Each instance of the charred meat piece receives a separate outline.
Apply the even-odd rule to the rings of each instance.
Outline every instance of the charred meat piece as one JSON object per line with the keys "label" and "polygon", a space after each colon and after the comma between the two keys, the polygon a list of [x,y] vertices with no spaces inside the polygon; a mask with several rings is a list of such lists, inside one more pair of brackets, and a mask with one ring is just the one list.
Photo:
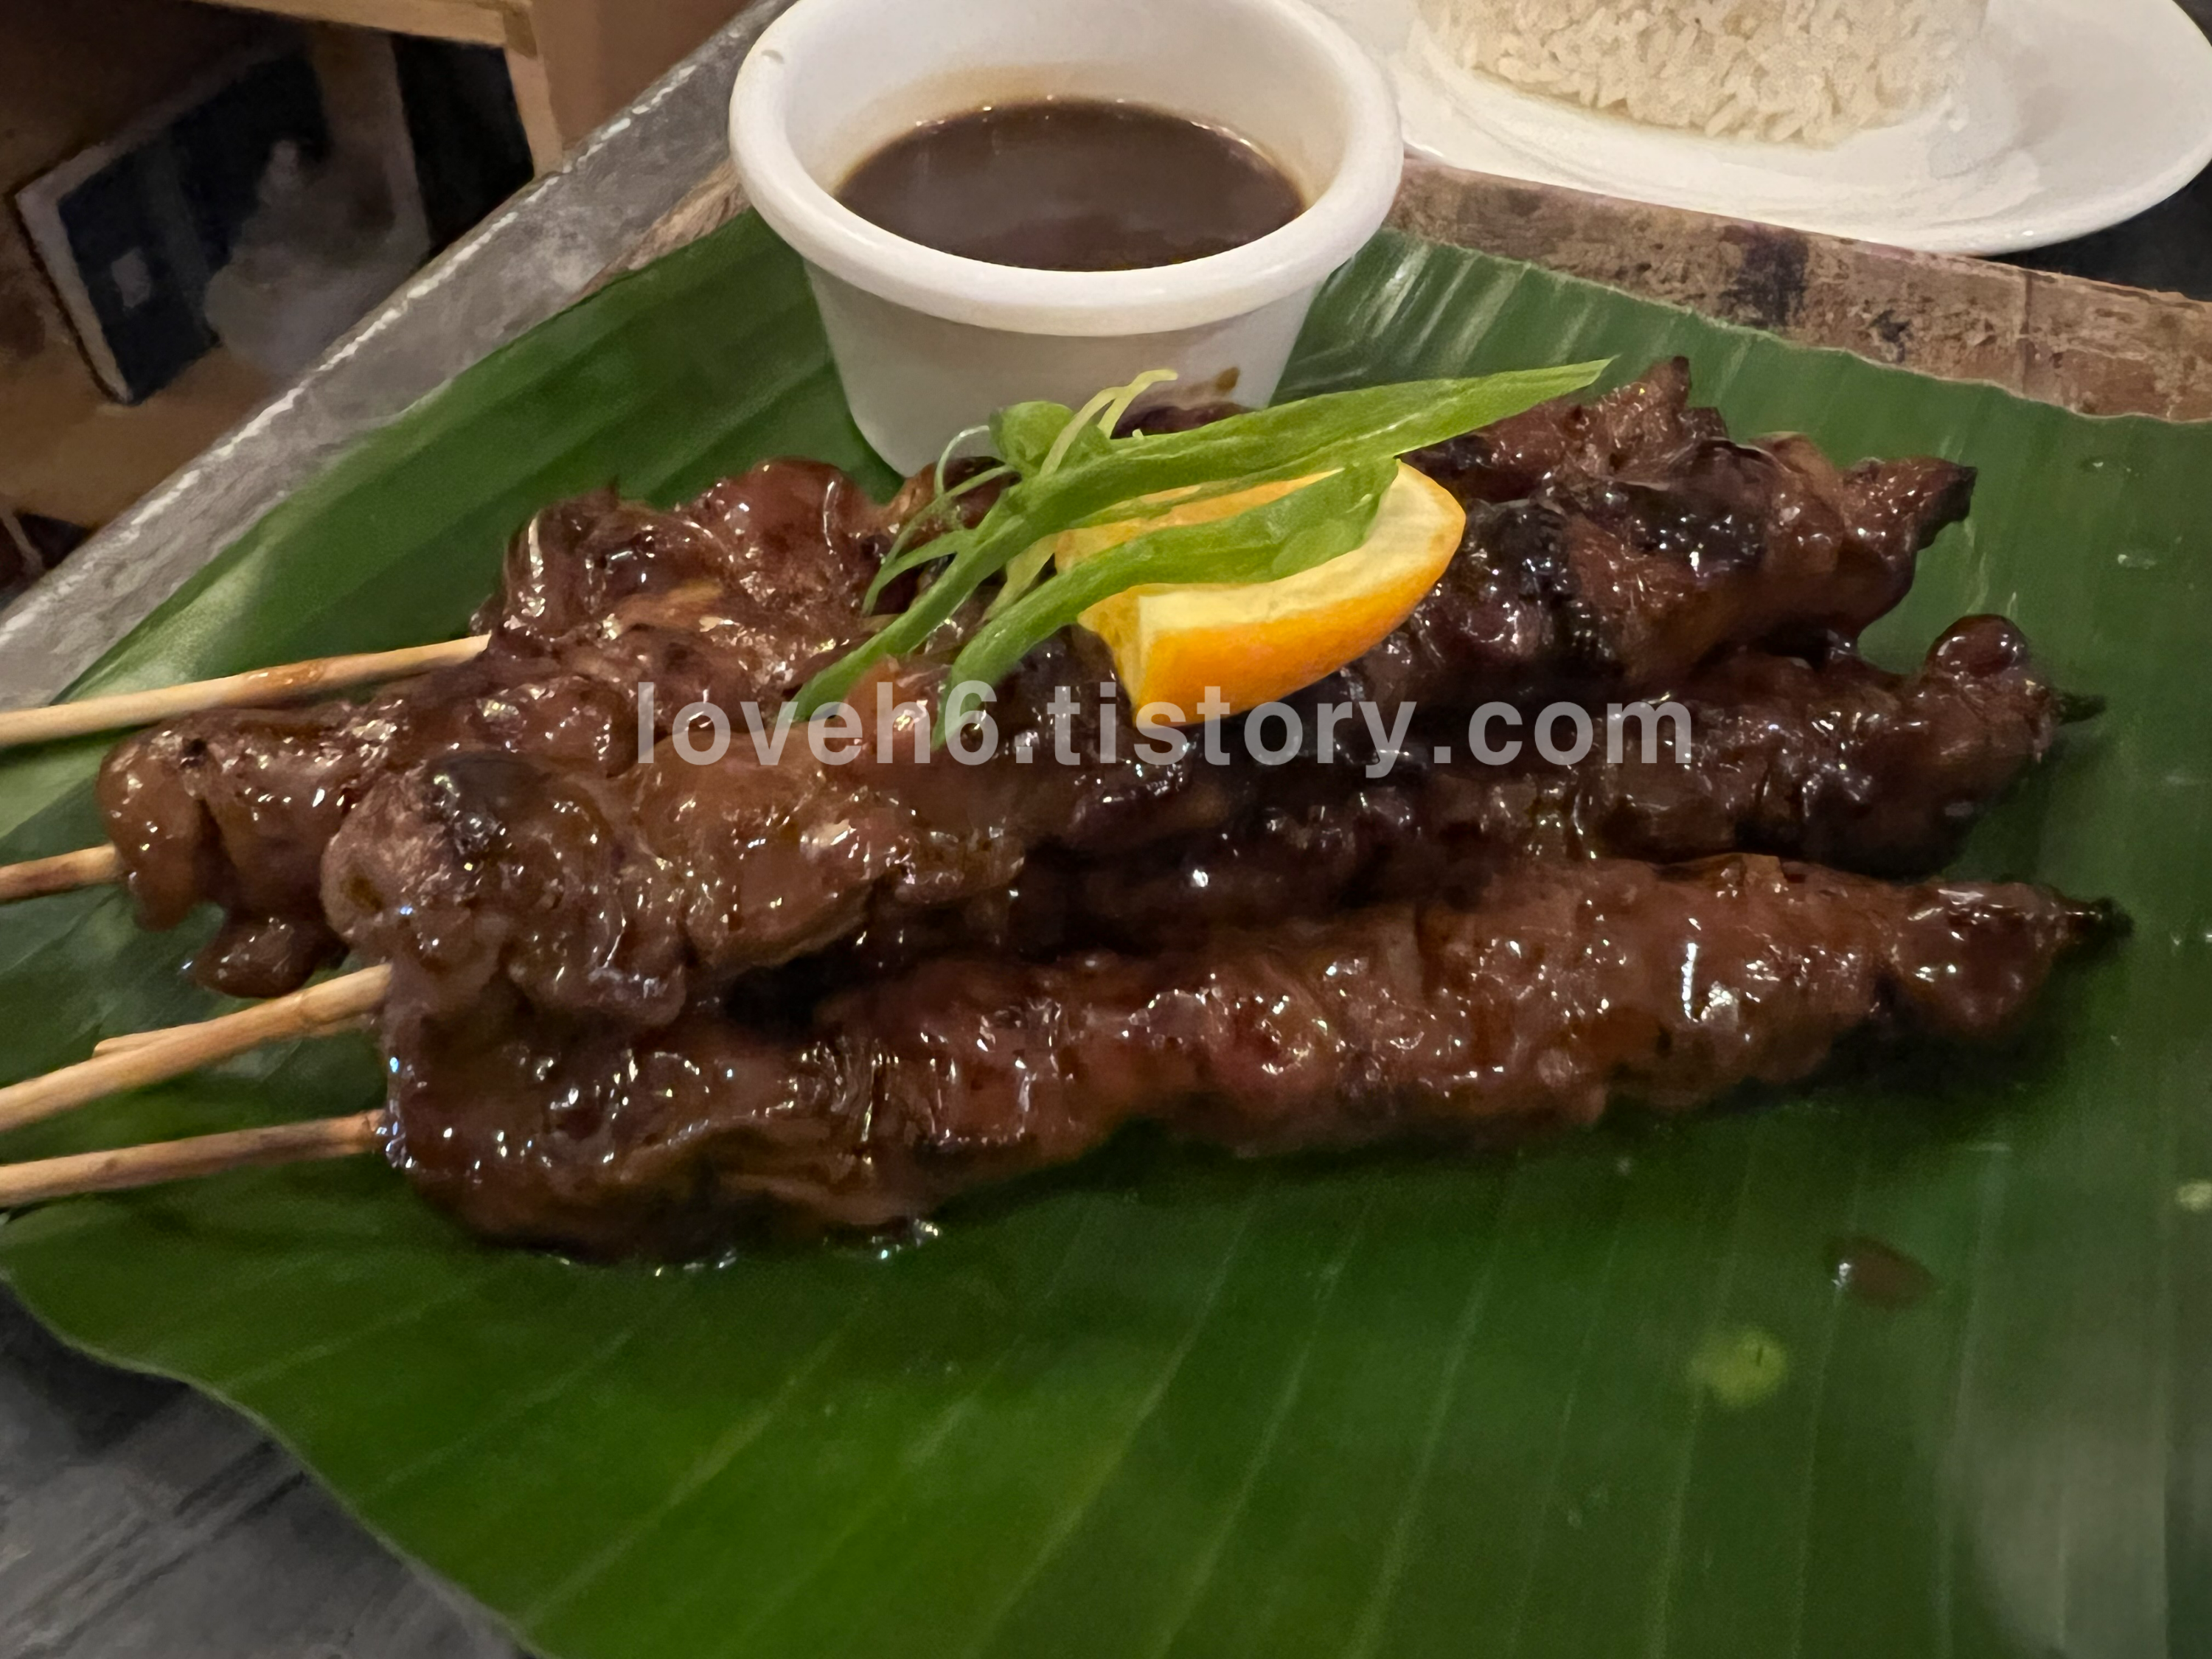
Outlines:
{"label": "charred meat piece", "polygon": [[615,1024],[550,1017],[502,994],[447,1015],[396,1000],[386,1017],[400,1161],[419,1188],[482,1235],[603,1255],[696,1254],[762,1216],[877,1229],[927,1213],[962,1191],[1079,1158],[1134,1119],[1158,1120],[1192,1139],[1254,1153],[1416,1139],[1471,1140],[1596,1120],[1617,1099],[1668,1112],[1693,1109],[1747,1081],[1791,1082],[1817,1068],[1838,1039],[1865,1026],[1984,1041],[2019,1023],[2059,957],[2099,933],[2103,915],[2032,887],[1963,884],[1908,887],[1741,855],[1671,871],[1627,861],[1527,866],[1477,908],[1389,907],[1218,939],[1202,949],[1155,957],[1083,957],[1049,966],[954,957],[827,1003],[808,1029],[784,1035],[702,1002],[649,1036]]}
{"label": "charred meat piece", "polygon": [[130,738],[112,752],[100,771],[97,789],[109,839],[120,853],[142,924],[161,930],[179,925],[198,903],[211,900],[225,908],[225,922],[195,963],[204,980],[235,994],[264,997],[291,989],[344,951],[316,899],[323,849],[356,799],[363,753],[347,729],[350,710],[335,705],[310,709],[191,716]]}
{"label": "charred meat piece", "polygon": [[1628,471],[1649,472],[1704,443],[1725,441],[1730,436],[1718,410],[1691,404],[1691,374],[1687,360],[1679,357],[1654,364],[1642,378],[1603,396],[1583,403],[1559,400],[1412,455],[1408,459],[1467,503],[1502,503],[1530,497],[1562,476],[1600,480]]}
{"label": "charred meat piece", "polygon": [[[1136,757],[1126,728],[1109,744],[1096,669],[1079,669],[1074,644],[1060,640],[1044,647],[1001,691],[996,757],[971,766],[925,750],[938,671],[864,683],[859,701],[871,708],[879,686],[891,738],[883,744],[872,724],[817,753],[795,723],[767,756],[742,732],[714,763],[693,764],[665,743],[652,761],[607,779],[491,750],[459,752],[380,779],[332,839],[324,861],[324,906],[334,927],[362,954],[426,981],[422,994],[455,1006],[502,975],[545,1006],[639,1020],[665,1018],[707,987],[830,946],[860,927],[877,902],[935,908],[1006,887],[1033,847],[1048,842],[1087,856],[1202,832],[1233,820],[1256,783],[1243,769],[1206,763],[1202,748],[1158,763]],[[1088,695],[1063,720],[1052,717],[1052,696],[1074,685]]]}
{"label": "charred meat piece", "polygon": [[2033,660],[2020,629],[2001,617],[1981,615],[1954,624],[1911,677],[1892,676],[1845,651],[1817,665],[1764,651],[1734,653],[1704,671],[1685,689],[1697,746],[1688,768],[1629,753],[1623,765],[1582,767],[1560,821],[1577,827],[1567,848],[1674,860],[1741,847],[1890,877],[1925,875],[1950,861],[1979,816],[2051,749],[2069,705]]}
{"label": "charred meat piece", "polygon": [[1055,738],[1037,693],[1073,676],[1044,660],[1025,701],[1006,706],[1040,759],[961,767],[941,753],[916,764],[913,740],[825,766],[793,738],[774,765],[740,745],[703,769],[666,757],[610,780],[572,775],[485,751],[384,780],[337,837],[326,863],[328,915],[356,950],[426,981],[417,995],[456,1007],[502,977],[542,1007],[653,1024],[736,976],[841,945],[839,968],[878,975],[942,950],[992,948],[1032,957],[1095,945],[1146,951],[1202,939],[1212,930],[1401,896],[1474,896],[1502,865],[1530,856],[1639,856],[1672,861],[1751,848],[1885,873],[1925,873],[1946,861],[1972,818],[2051,745],[2058,705],[2009,623],[1984,617],[1956,625],[1911,678],[1892,676],[1844,652],[1820,666],[1749,652],[1727,659],[1686,688],[1690,763],[1627,721],[1617,765],[1603,743],[1577,765],[1480,766],[1461,744],[1451,764],[1412,764],[1372,781],[1355,764],[1206,765],[1196,750],[1171,763],[1105,763],[1096,703],[1068,726],[1075,766],[1043,763]]}
{"label": "charred meat piece", "polygon": [[[334,702],[300,710],[225,710],[191,715],[125,739],[104,761],[96,787],[109,837],[123,855],[126,882],[147,927],[173,927],[199,902],[214,901],[227,910],[224,927],[193,963],[200,981],[234,995],[265,996],[289,991],[343,949],[325,921],[320,901],[320,865],[329,842],[374,780],[454,748],[495,748],[538,757],[548,763],[594,773],[615,770],[635,753],[629,696],[606,683],[566,672],[507,681],[496,646],[483,658],[361,704]],[[297,950],[269,948],[279,938],[300,941]]]}
{"label": "charred meat piece", "polygon": [[343,949],[325,919],[320,896],[322,856],[331,837],[372,781],[451,752],[495,749],[588,775],[611,775],[635,762],[641,682],[653,682],[659,726],[695,698],[778,700],[818,665],[866,635],[859,601],[887,536],[865,496],[838,471],[813,463],[776,461],[719,484],[684,508],[660,514],[601,495],[565,503],[533,519],[509,550],[499,600],[476,621],[492,640],[483,656],[356,702],[337,702],[303,710],[224,710],[189,716],[126,739],[108,756],[98,781],[100,807],[145,926],[172,927],[202,901],[227,909],[225,927],[193,965],[201,981],[233,994],[264,997],[292,989]]}
{"label": "charred meat piece", "polygon": [[1688,407],[1688,366],[1678,360],[1589,404],[1553,404],[1409,459],[1458,494],[1470,512],[1462,554],[1409,621],[1350,671],[1360,694],[1386,703],[1469,702],[1470,681],[1486,696],[1552,696],[1579,686],[1641,690],[1678,682],[1719,649],[1764,643],[1796,651],[1831,639],[1850,643],[1909,591],[1919,553],[1970,508],[1973,471],[1942,460],[1872,461],[1840,471],[1806,439],[1784,436],[1751,446],[1731,441],[1714,412]]}
{"label": "charred meat piece", "polygon": [[1763,652],[1735,653],[1696,677],[1680,694],[1691,734],[1690,764],[1678,764],[1662,722],[1647,745],[1641,720],[1624,721],[1617,763],[1607,738],[1574,767],[1550,766],[1526,745],[1513,766],[1480,766],[1459,743],[1445,764],[1412,757],[1380,781],[1347,769],[1291,765],[1244,781],[1251,802],[1219,828],[1117,858],[1073,859],[1045,849],[1007,888],[934,911],[882,903],[838,959],[842,972],[878,975],[950,949],[988,947],[1033,957],[1091,946],[1145,951],[1188,945],[1221,926],[1247,927],[1379,900],[1475,896],[1503,865],[1528,857],[1642,857],[1668,863],[1751,849],[1889,877],[1924,877],[1948,863],[1979,815],[2050,750],[2065,702],[2033,664],[2020,631],[2002,618],[1979,616],[1954,624],[1911,677],[1892,675],[1844,651],[1818,665]]}
{"label": "charred meat piece", "polygon": [[640,681],[653,681],[664,715],[701,696],[732,707],[747,698],[779,697],[868,635],[860,602],[895,526],[845,475],[821,463],[781,459],[721,482],[685,506],[663,512],[602,492],[539,514],[509,547],[498,595],[476,618],[477,628],[514,648],[523,675],[547,663],[603,681],[634,699]]}

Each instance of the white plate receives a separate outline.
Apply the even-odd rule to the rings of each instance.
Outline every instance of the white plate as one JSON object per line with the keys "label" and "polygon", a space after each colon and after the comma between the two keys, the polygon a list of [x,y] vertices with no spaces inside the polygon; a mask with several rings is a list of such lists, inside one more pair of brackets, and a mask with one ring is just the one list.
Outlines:
{"label": "white plate", "polygon": [[2212,42],[2172,0],[1991,0],[1988,24],[1955,92],[1936,107],[1894,126],[1859,134],[1828,149],[1715,139],[1649,127],[1511,88],[1453,64],[1419,21],[1415,0],[1316,0],[1383,60],[1396,78],[1409,149],[1462,168],[1934,252],[1998,254],[2068,240],[2121,222],[2172,195],[2212,161]]}

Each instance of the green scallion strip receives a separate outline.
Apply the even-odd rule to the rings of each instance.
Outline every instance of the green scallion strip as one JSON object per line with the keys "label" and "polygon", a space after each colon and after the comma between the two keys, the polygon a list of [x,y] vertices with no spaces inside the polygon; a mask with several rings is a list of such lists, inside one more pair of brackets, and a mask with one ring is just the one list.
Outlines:
{"label": "green scallion strip", "polygon": [[1174,370],[1155,369],[1139,374],[1127,385],[1115,390],[1095,422],[1103,437],[1114,440],[1118,427],[1137,399],[1153,386],[1174,381],[1180,377]]}
{"label": "green scallion strip", "polygon": [[988,437],[991,432],[987,423],[963,429],[948,441],[941,451],[934,467],[933,475],[937,496],[941,497],[947,493],[946,474],[956,452],[973,439]]}
{"label": "green scallion strip", "polygon": [[1041,539],[1009,562],[1002,574],[1000,588],[985,610],[986,620],[1000,614],[1018,602],[1042,579],[1054,554],[1057,537],[1048,537]]}
{"label": "green scallion strip", "polygon": [[1098,392],[1072,416],[1047,452],[1036,476],[1041,478],[1048,477],[1059,469],[1078,437],[1094,425],[1101,413],[1111,408],[1119,388],[1108,388]]}

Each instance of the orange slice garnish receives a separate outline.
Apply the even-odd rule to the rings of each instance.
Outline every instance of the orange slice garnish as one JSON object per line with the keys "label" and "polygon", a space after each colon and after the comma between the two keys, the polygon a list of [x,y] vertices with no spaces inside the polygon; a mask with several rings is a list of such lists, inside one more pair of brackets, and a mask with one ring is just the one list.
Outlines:
{"label": "orange slice garnish", "polygon": [[[1437,582],[1459,546],[1464,530],[1464,511],[1448,490],[1401,462],[1367,537],[1358,547],[1305,571],[1266,583],[1152,585],[1128,589],[1084,611],[1079,622],[1106,642],[1132,705],[1172,704],[1188,723],[1200,720],[1199,706],[1211,690],[1237,713],[1279,698],[1334,673],[1380,642],[1408,616]],[[1063,568],[1146,531],[1219,519],[1272,501],[1313,480],[1281,481],[1170,508],[1164,514],[1062,532],[1054,544],[1054,562]]]}

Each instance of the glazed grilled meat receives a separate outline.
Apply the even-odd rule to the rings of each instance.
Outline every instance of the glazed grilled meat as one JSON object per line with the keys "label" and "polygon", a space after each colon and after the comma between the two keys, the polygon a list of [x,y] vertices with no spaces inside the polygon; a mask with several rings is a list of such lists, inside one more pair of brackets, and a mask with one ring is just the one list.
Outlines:
{"label": "glazed grilled meat", "polygon": [[2098,708],[2063,697],[2036,664],[2019,629],[1999,617],[1965,618],[1943,634],[1915,673],[1900,678],[1844,652],[1815,667],[1796,658],[1748,651],[1723,658],[1685,688],[1697,741],[1692,765],[1652,764],[1632,752],[1620,767],[1584,765],[1559,800],[1557,839],[1542,848],[1678,860],[1741,847],[1886,876],[1922,876],[1948,864],[1985,809],[2049,751],[2063,719]]}
{"label": "glazed grilled meat", "polygon": [[[907,919],[951,905],[1011,915],[1009,895],[1032,850],[1048,848],[1078,865],[1144,842],[1243,836],[1261,786],[1196,754],[1152,763],[1133,757],[1125,708],[1120,750],[1105,744],[1096,696],[1106,665],[1066,642],[1029,661],[996,707],[1006,744],[991,766],[913,765],[903,738],[894,757],[825,767],[798,744],[763,766],[743,741],[703,772],[667,755],[611,781],[546,775],[471,755],[386,778],[325,860],[325,905],[342,935],[366,955],[422,970],[456,1004],[503,972],[548,1006],[629,1018],[664,1018],[708,985],[824,949],[863,930],[939,938],[945,925]],[[1701,656],[1747,603],[1759,631],[1790,616],[1799,631],[1832,635],[1893,603],[1919,544],[1964,503],[1964,474],[1937,463],[1944,500],[1911,514],[1876,512],[1846,534],[1842,510],[1904,490],[1887,471],[1863,469],[1853,485],[1755,450],[1713,449],[1714,418],[1685,408],[1686,381],[1678,366],[1583,410],[1549,410],[1499,428],[1504,450],[1522,456],[1538,447],[1528,430],[1573,436],[1525,470],[1571,503],[1614,488],[1657,528],[1649,548],[1615,538],[1638,560],[1686,574],[1666,595],[1694,598],[1694,645],[1589,668],[1584,684],[1613,684]],[[1430,821],[1512,810],[1514,791],[1528,793],[1522,819],[1489,842],[1540,841],[1547,820],[1579,823],[1600,806],[1618,830],[1577,830],[1583,850],[1711,853],[1747,841],[1793,852],[1877,840],[1884,827],[1854,821],[1850,799],[1867,764],[1886,765],[1899,817],[1978,806],[2049,740],[2026,670],[2002,659],[1984,678],[2021,682],[1984,699],[1972,674],[1929,672],[1923,709],[1883,711],[1881,677],[1836,671],[1837,711],[1808,705],[1777,727],[1771,706],[1808,689],[1777,665],[1771,687],[1743,686],[1761,706],[1727,714],[1723,754],[1687,798],[1674,779],[1516,781],[1488,790],[1493,801],[1430,806]],[[1462,708],[1528,676],[1470,646],[1454,668],[1442,655],[1432,599],[1399,636],[1427,669],[1431,708]],[[1715,466],[1790,477],[1753,502],[1717,505],[1704,551],[1693,529]],[[1549,614],[1609,625],[1623,644],[1650,632],[1630,605],[1612,611],[1586,594]],[[932,665],[914,662],[855,698],[928,702],[935,690]],[[1921,862],[1941,837],[1917,825],[1917,839],[1845,860],[1883,867]],[[1052,698],[1075,693],[1067,765],[1050,764]],[[506,851],[500,837],[519,815],[573,825],[573,834],[525,835]],[[576,914],[578,895],[621,892],[614,919]],[[1952,737],[1988,720],[1961,748],[1929,741],[1925,711]],[[1661,508],[1670,467],[1687,479],[1686,500]],[[1623,602],[1660,592],[1649,580],[1605,590]],[[1547,675],[1583,664],[1577,647],[1553,653]],[[1362,823],[1372,803],[1355,797],[1334,813]],[[1350,793],[1357,775],[1346,768],[1319,789]],[[1483,544],[1461,567],[1504,568]],[[505,920],[530,917],[527,943],[514,945]],[[1778,590],[1762,598],[1757,572],[1768,562]]]}
{"label": "glazed grilled meat", "polygon": [[776,698],[866,635],[859,602],[889,535],[865,495],[832,467],[779,460],[717,485],[687,507],[665,513],[618,501],[609,493],[562,504],[535,518],[508,551],[498,599],[475,622],[492,637],[483,656],[357,702],[334,702],[303,710],[223,710],[185,717],[127,738],[109,755],[98,781],[100,807],[145,926],[173,927],[203,901],[224,908],[225,926],[194,965],[201,981],[233,994],[265,997],[292,989],[343,951],[320,906],[320,865],[329,841],[372,782],[442,754],[478,749],[512,753],[583,775],[613,775],[636,760],[638,684],[651,680],[666,712],[703,695],[732,707],[754,697]]}
{"label": "glazed grilled meat", "polygon": [[[693,699],[772,709],[812,671],[867,635],[860,600],[896,520],[914,507],[917,489],[880,513],[830,468],[780,461],[666,514],[595,496],[541,514],[510,550],[483,658],[355,706],[193,716],[124,743],[102,770],[101,805],[147,923],[170,927],[203,900],[225,908],[225,927],[195,965],[205,983],[258,996],[292,988],[351,941],[378,954],[431,950],[404,937],[449,896],[450,873],[406,835],[486,765],[456,756],[503,755],[556,775],[544,787],[617,824],[634,817],[650,827],[634,844],[745,846],[757,854],[745,882],[689,901],[690,915],[726,900],[714,970],[735,970],[818,948],[860,925],[877,895],[899,906],[963,901],[1011,882],[1032,845],[1085,850],[1223,830],[1246,809],[1249,792],[1196,756],[1160,765],[1100,748],[1096,690],[1108,667],[1071,643],[1028,663],[997,710],[1004,732],[1044,736],[1053,694],[1076,693],[1079,767],[823,769],[789,759],[777,768],[635,769],[639,683],[653,681],[659,730]],[[1387,724],[1404,701],[1461,711],[1496,696],[1666,689],[1717,648],[1776,639],[1844,641],[1901,594],[1918,549],[1965,507],[1971,475],[1942,462],[1875,464],[1840,475],[1796,440],[1756,448],[1729,444],[1713,413],[1688,408],[1686,369],[1675,363],[1589,406],[1552,405],[1420,457],[1474,506],[1467,547],[1436,592],[1397,633],[1326,691],[1375,700]],[[382,802],[326,873],[326,852],[350,813],[375,794]],[[898,696],[929,696],[938,667],[917,661],[899,670]]]}
{"label": "glazed grilled meat", "polygon": [[[871,731],[842,764],[817,757],[801,732],[767,760],[743,736],[714,764],[695,765],[663,744],[652,762],[602,779],[498,750],[465,750],[385,778],[368,792],[331,842],[324,860],[324,908],[356,951],[425,981],[422,994],[454,1006],[503,975],[546,1006],[650,1022],[668,1018],[700,989],[828,947],[858,929],[879,902],[930,909],[1006,887],[1040,844],[1088,856],[1203,832],[1233,820],[1253,782],[1240,768],[1206,763],[1201,749],[1157,764],[1133,758],[1126,731],[1108,754],[1097,703],[1100,670],[1079,671],[1070,642],[1044,647],[1001,690],[1002,743],[989,763],[962,766],[940,751],[921,760],[934,678],[883,681],[886,706],[900,715],[886,756]],[[1082,684],[1091,698],[1056,731],[1046,693]]]}
{"label": "glazed grilled meat", "polygon": [[228,710],[185,717],[125,740],[104,763],[97,787],[110,839],[121,852],[142,922],[155,929],[176,926],[203,901],[223,907],[224,924],[195,961],[196,975],[216,988],[246,997],[282,994],[344,952],[320,907],[320,868],[327,845],[374,779],[454,749],[494,747],[586,773],[613,773],[635,755],[634,715],[620,687],[574,674],[506,679],[507,652],[496,644],[483,658],[362,704],[330,703],[297,710]]}
{"label": "glazed grilled meat", "polygon": [[1674,684],[1722,647],[1765,642],[1793,650],[1856,638],[1909,591],[1919,553],[1970,508],[1973,470],[1936,459],[1870,462],[1841,471],[1805,438],[1784,436],[1749,446],[1731,441],[1716,411],[1690,406],[1688,364],[1679,358],[1593,404],[1553,403],[1407,459],[1456,494],[1469,510],[1463,553],[1409,621],[1350,672],[1358,694],[1384,702],[1450,701],[1472,676],[1498,696],[1547,696],[1590,687],[1639,690]]}
{"label": "glazed grilled meat", "polygon": [[1735,653],[1699,675],[1680,694],[1693,738],[1690,764],[1678,764],[1662,738],[1647,755],[1638,726],[1626,726],[1618,764],[1602,744],[1574,767],[1549,766],[1528,751],[1510,769],[1471,764],[1462,744],[1448,764],[1413,760],[1382,781],[1347,780],[1324,769],[1289,766],[1259,777],[1249,805],[1218,830],[1113,860],[1036,859],[1009,890],[951,910],[920,915],[888,905],[853,943],[852,967],[872,972],[943,950],[985,945],[1030,954],[1099,946],[1139,951],[1192,945],[1221,926],[1254,926],[1351,904],[1475,893],[1503,865],[1528,858],[1637,857],[1672,863],[1750,849],[1888,877],[1923,877],[1948,864],[1981,813],[2051,749],[2064,702],[2034,665],[2019,630],[2000,617],[1977,617],[1954,625],[1911,677],[1893,676],[1844,653],[1820,665],[1762,652]]}
{"label": "glazed grilled meat", "polygon": [[[739,750],[711,768],[663,759],[603,780],[494,752],[465,753],[381,782],[337,837],[327,860],[329,915],[356,948],[416,981],[416,996],[455,1008],[501,978],[541,1006],[574,1015],[657,1023],[734,977],[845,944],[829,970],[881,974],[944,950],[991,948],[1032,957],[1098,945],[1139,951],[1203,942],[1212,931],[1389,898],[1474,893],[1504,864],[1531,856],[1693,859],[1747,847],[1884,873],[1926,873],[1948,860],[1966,826],[2051,744],[2058,702],[2009,623],[1982,617],[1953,628],[1910,678],[1888,674],[1845,653],[1820,666],[1752,652],[1726,659],[1685,690],[1693,747],[1688,766],[1626,730],[1620,764],[1601,746],[1575,767],[1421,762],[1369,781],[1357,766],[1140,766],[913,763],[910,739],[886,765],[872,751],[844,766],[823,766],[797,744],[770,767]],[[1095,756],[1100,744],[1092,725],[1070,747]],[[1056,685],[1064,673],[1046,658],[1039,679]]]}
{"label": "glazed grilled meat", "polygon": [[[1802,439],[1735,443],[1674,363],[1589,404],[1552,404],[1411,458],[1469,508],[1462,554],[1417,611],[1372,653],[1296,699],[1310,738],[1322,702],[1372,704],[1339,736],[1352,755],[1260,766],[1222,729],[1173,755],[1146,750],[1097,642],[1073,631],[1035,651],[997,691],[997,757],[980,766],[924,755],[950,638],[861,681],[850,758],[831,765],[782,714],[807,677],[871,635],[862,598],[896,529],[931,494],[919,480],[880,509],[830,468],[772,462],[666,513],[594,495],[546,511],[514,542],[477,660],[355,703],[191,717],[125,743],[102,771],[100,798],[145,921],[167,927],[212,899],[226,923],[196,968],[221,989],[273,995],[350,950],[393,968],[383,1019],[395,1157],[422,1191],[484,1236],[601,1255],[696,1254],[757,1226],[878,1230],[913,1221],[976,1186],[1068,1163],[1139,1119],[1245,1154],[1408,1140],[1478,1142],[1595,1120],[1614,1102],[1685,1111],[1747,1082],[1798,1079],[1859,1030],[1984,1041],[2016,1024],[2059,959],[2110,926],[2107,913],[2018,884],[1886,884],[1939,867],[1982,810],[2050,749],[2064,707],[2008,623],[1967,618],[1908,677],[1865,664],[1856,639],[1907,591],[1918,553],[1967,508],[1972,473],[1933,459],[1834,467]],[[1599,751],[1573,764],[1473,754],[1470,714],[1559,699],[1595,712]],[[1639,696],[1684,706],[1693,753],[1605,752],[1605,706]],[[671,726],[701,699],[729,714],[727,750],[706,765],[680,757],[705,728]]]}
{"label": "glazed grilled meat", "polygon": [[482,1235],[599,1255],[696,1253],[762,1215],[871,1229],[921,1216],[974,1186],[1070,1162],[1139,1118],[1243,1152],[1273,1152],[1413,1138],[1462,1140],[1594,1121],[1616,1099],[1668,1112],[1692,1109],[1747,1081],[1789,1082],[1813,1071],[1838,1039],[1865,1026],[1981,1041],[2014,1024],[2060,957],[2100,931],[2102,915],[2030,887],[1965,884],[1904,888],[1762,858],[1738,856],[1669,871],[1632,862],[1531,865],[1504,879],[1478,908],[1384,908],[1218,938],[1201,949],[1146,959],[1093,955],[1043,966],[951,957],[828,1002],[805,1030],[782,1034],[702,1001],[657,1030],[552,1016],[501,991],[447,1014],[398,996],[386,1014],[399,1161],[419,1188]]}

